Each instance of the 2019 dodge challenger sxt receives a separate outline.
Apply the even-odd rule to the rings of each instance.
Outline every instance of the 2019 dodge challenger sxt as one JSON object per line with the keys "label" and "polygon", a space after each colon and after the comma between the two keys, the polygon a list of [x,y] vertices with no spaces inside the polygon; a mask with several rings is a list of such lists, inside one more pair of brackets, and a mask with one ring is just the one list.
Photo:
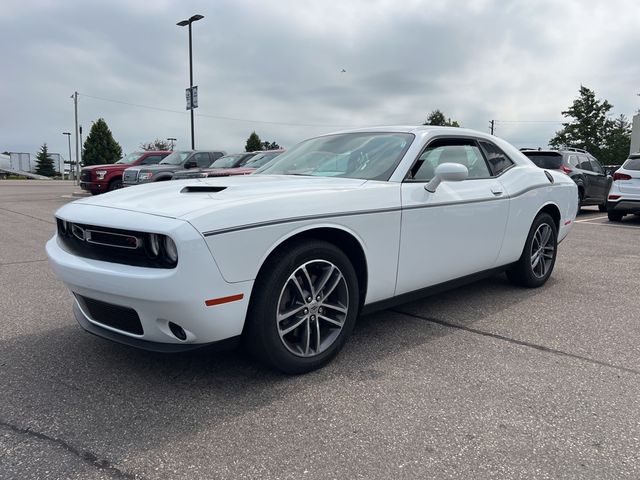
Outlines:
{"label": "2019 dodge challenger sxt", "polygon": [[146,349],[168,352],[185,350],[241,337],[256,356],[276,368],[289,373],[306,372],[326,364],[342,347],[360,314],[502,270],[518,285],[535,288],[544,284],[553,270],[559,242],[567,235],[576,216],[578,196],[575,183],[565,174],[538,168],[507,142],[486,134],[466,129],[422,126],[363,129],[324,135],[302,142],[250,176],[176,181],[125,189],[67,204],[56,212],[57,232],[45,247],[54,270],[73,292],[75,318],[87,331],[115,341]]}

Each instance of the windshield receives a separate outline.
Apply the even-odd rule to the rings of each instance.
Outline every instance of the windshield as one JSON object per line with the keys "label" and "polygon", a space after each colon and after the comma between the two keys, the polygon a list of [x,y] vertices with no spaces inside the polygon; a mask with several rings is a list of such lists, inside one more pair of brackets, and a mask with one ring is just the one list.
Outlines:
{"label": "windshield", "polygon": [[160,164],[178,165],[182,164],[191,153],[192,152],[186,151],[177,151],[172,153],[163,159]]}
{"label": "windshield", "polygon": [[345,133],[314,138],[301,143],[281,155],[274,161],[259,169],[256,173],[276,175],[302,175],[332,177],[353,178],[368,180],[388,180],[414,138],[413,134],[403,133]]}
{"label": "windshield", "polygon": [[129,154],[123,158],[117,161],[116,164],[131,164],[133,163],[141,157],[144,153],[145,152],[134,152]]}
{"label": "windshield", "polygon": [[533,153],[527,152],[523,152],[531,161],[539,167],[545,169],[559,169],[562,163],[563,159],[561,154],[557,153],[549,153],[551,152],[539,153],[535,152]]}
{"label": "windshield", "polygon": [[245,165],[245,167],[250,168],[256,168],[256,169],[265,165],[278,156],[284,152],[271,152],[267,153],[261,153],[256,155],[252,158]]}
{"label": "windshield", "polygon": [[233,168],[238,167],[242,165],[249,159],[253,157],[253,154],[234,154],[221,157],[215,161],[210,165],[210,168]]}

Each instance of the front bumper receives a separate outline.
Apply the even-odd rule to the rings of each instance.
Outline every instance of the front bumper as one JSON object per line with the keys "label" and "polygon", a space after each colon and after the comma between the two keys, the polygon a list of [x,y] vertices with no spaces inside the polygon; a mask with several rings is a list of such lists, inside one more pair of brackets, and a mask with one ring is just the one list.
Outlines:
{"label": "front bumper", "polygon": [[81,189],[83,190],[92,192],[97,191],[106,191],[107,189],[108,184],[106,183],[81,181],[80,184]]}
{"label": "front bumper", "polygon": [[[98,218],[94,209],[76,207],[71,204],[59,215],[66,220],[96,225],[107,219],[101,226],[128,228],[137,223],[138,230],[151,231],[172,236],[178,248],[178,265],[172,269],[148,268],[113,263],[76,256],[66,251],[56,235],[46,245],[47,254],[54,271],[74,294],[76,319],[85,329],[100,336],[141,348],[159,351],[183,351],[238,336],[242,332],[253,281],[228,283],[222,277],[213,257],[200,233],[187,222],[169,218],[110,209],[108,217]],[[132,309],[137,313],[142,327],[142,334],[130,333],[100,322],[83,309],[76,296],[84,297],[117,306]],[[241,295],[241,299],[211,306],[204,304],[207,300],[229,297],[237,298]],[[182,341],[171,332],[169,321],[184,329],[186,338]],[[147,225],[152,226],[153,230],[142,228]]]}

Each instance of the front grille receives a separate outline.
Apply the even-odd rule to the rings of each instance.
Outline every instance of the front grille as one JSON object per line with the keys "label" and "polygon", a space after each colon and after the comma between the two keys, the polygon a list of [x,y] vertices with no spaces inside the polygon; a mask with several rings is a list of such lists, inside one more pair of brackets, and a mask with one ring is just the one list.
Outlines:
{"label": "front grille", "polygon": [[91,171],[89,170],[84,170],[84,168],[81,172],[81,181],[88,182],[92,181],[91,180]]}
{"label": "front grille", "polygon": [[[160,235],[134,231],[110,228],[70,222],[56,218],[58,238],[64,249],[71,253],[81,257],[97,260],[134,266],[157,268],[175,268],[177,264],[177,259],[172,260],[167,256],[163,246],[164,235]],[[154,253],[150,240],[152,235],[157,235],[158,245]]]}
{"label": "front grille", "polygon": [[138,315],[136,311],[130,308],[120,306],[78,295],[76,297],[86,313],[88,313],[91,319],[101,324],[123,331],[138,335],[142,335],[144,333],[142,325]]}
{"label": "front grille", "polygon": [[135,169],[126,169],[123,174],[123,182],[126,183],[136,183],[137,181],[139,170]]}

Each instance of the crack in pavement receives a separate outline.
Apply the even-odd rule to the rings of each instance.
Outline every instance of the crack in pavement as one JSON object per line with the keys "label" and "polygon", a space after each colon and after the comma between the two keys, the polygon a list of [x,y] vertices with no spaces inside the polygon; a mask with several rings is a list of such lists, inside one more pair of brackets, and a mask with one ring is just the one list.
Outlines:
{"label": "crack in pavement", "polygon": [[441,320],[435,318],[425,317],[395,309],[390,310],[396,313],[437,324],[446,327],[460,330],[475,334],[500,340],[513,344],[530,348],[560,356],[568,357],[601,366],[618,370],[636,375],[640,375],[640,370],[635,369],[613,364],[580,355],[567,352],[542,345],[515,339],[498,334]]}
{"label": "crack in pavement", "polygon": [[26,428],[22,428],[0,419],[0,426],[3,426],[18,434],[31,436],[54,445],[59,446],[79,458],[86,463],[100,470],[104,470],[117,479],[130,480],[141,480],[143,477],[125,472],[112,465],[107,459],[101,459],[95,454],[87,450],[82,450],[77,448],[63,440]]}
{"label": "crack in pavement", "polygon": [[5,208],[0,207],[0,210],[20,215],[49,224],[55,225],[55,222],[53,221],[44,220],[44,219],[27,214],[20,212],[15,211]]}
{"label": "crack in pavement", "polygon": [[23,264],[45,262],[48,260],[46,259],[38,259],[34,260],[28,260],[22,261],[6,262],[4,263],[0,262],[0,266],[16,265]]}

